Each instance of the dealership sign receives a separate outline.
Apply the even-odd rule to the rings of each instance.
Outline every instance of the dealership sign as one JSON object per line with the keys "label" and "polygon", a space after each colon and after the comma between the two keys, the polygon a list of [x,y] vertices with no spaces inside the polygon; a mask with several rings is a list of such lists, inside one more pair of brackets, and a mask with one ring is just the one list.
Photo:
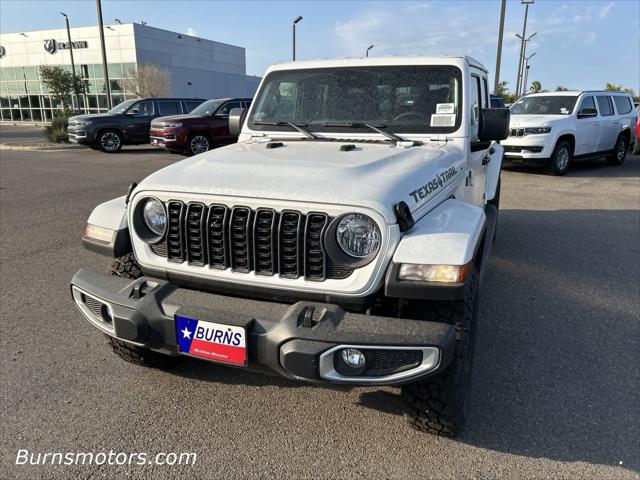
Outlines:
{"label": "dealership sign", "polygon": [[5,56],[6,52],[6,51],[5,47],[0,45],[0,58],[3,58]]}
{"label": "dealership sign", "polygon": [[44,47],[45,51],[51,54],[55,54],[59,50],[67,50],[71,48],[76,49],[83,49],[88,48],[88,42],[84,41],[67,42],[57,41],[54,39],[48,39],[44,41]]}

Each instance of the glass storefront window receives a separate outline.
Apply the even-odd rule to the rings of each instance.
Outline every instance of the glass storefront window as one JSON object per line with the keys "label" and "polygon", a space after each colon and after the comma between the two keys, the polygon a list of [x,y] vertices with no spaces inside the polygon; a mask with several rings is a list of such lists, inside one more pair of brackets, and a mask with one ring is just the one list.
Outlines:
{"label": "glass storefront window", "polygon": [[114,92],[119,92],[123,91],[123,87],[120,80],[110,80],[111,91]]}
{"label": "glass storefront window", "polygon": [[29,98],[31,105],[32,108],[40,108],[40,97],[36,95],[30,95]]}
{"label": "glass storefront window", "polygon": [[22,120],[25,121],[31,121],[31,111],[28,109],[24,109],[21,111],[22,115]]}
{"label": "glass storefront window", "polygon": [[88,104],[89,108],[97,108],[98,106],[97,100],[95,95],[90,95],[86,97],[88,98]]}
{"label": "glass storefront window", "polygon": [[118,63],[119,64],[108,64],[108,73],[110,78],[122,78],[122,65]]}
{"label": "glass storefront window", "polygon": [[36,80],[38,79],[37,72],[37,67],[30,66],[28,67],[24,67],[24,76],[25,74],[27,80]]}
{"label": "glass storefront window", "polygon": [[33,121],[42,121],[42,115],[41,110],[37,109],[33,109],[35,110],[32,110],[32,117]]}
{"label": "glass storefront window", "polygon": [[29,108],[29,104],[28,97],[26,96],[20,96],[19,99],[19,104],[21,108],[25,108],[27,109]]}
{"label": "glass storefront window", "polygon": [[106,95],[98,95],[98,105],[100,109],[108,109],[107,100]]}

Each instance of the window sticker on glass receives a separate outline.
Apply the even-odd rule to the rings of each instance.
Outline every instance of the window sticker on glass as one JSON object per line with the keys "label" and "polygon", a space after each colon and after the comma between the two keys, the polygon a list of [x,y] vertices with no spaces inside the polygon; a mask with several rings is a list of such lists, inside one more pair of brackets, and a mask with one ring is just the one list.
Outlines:
{"label": "window sticker on glass", "polygon": [[563,107],[560,109],[560,113],[563,114],[568,114],[569,112],[569,110],[567,108]]}
{"label": "window sticker on glass", "polygon": [[456,116],[455,114],[431,114],[431,120],[430,127],[451,127],[455,126]]}
{"label": "window sticker on glass", "polygon": [[454,114],[455,112],[455,107],[454,103],[438,103],[436,106],[436,114]]}

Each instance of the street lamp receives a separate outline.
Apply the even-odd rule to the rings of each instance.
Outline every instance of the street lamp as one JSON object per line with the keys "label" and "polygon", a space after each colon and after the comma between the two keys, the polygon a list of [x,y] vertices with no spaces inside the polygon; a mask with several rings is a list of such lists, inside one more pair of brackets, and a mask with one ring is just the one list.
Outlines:
{"label": "street lamp", "polygon": [[536,54],[536,51],[529,56],[525,58],[525,62],[524,81],[522,89],[524,94],[525,93],[526,95],[528,80],[528,75],[530,67],[529,62]]}
{"label": "street lamp", "polygon": [[122,24],[121,20],[118,18],[114,18],[114,21],[118,24]]}
{"label": "street lamp", "polygon": [[73,52],[73,45],[71,39],[69,22],[67,14],[63,13],[64,12],[59,12],[65,19],[68,41],[71,63],[72,68],[73,80],[74,90],[77,97],[79,94],[77,89],[76,74],[74,59]]}
{"label": "street lamp", "polygon": [[503,41],[504,27],[506,4],[506,0],[502,0],[501,5],[501,10],[499,31],[497,51],[496,66],[494,80],[494,94],[497,94],[499,88],[500,76],[500,69],[502,49]]}
{"label": "street lamp", "polygon": [[521,39],[522,44],[521,53],[522,57],[521,58],[521,72],[517,80],[516,90],[517,94],[522,93],[526,93],[522,89],[522,81],[524,77],[524,66],[526,54],[527,43],[538,33],[536,32],[526,38],[522,37],[518,34],[515,35]]}
{"label": "street lamp", "polygon": [[521,38],[521,47],[518,68],[516,86],[516,96],[519,96],[519,84],[520,86],[524,59],[524,49],[526,33],[526,29],[529,5],[534,3],[534,0],[521,0],[521,4],[525,5],[525,12],[522,35],[518,37]]}
{"label": "street lamp", "polygon": [[365,56],[368,57],[369,57],[369,51],[374,48],[374,45],[373,44],[369,46],[366,50]]}
{"label": "street lamp", "polygon": [[293,44],[292,49],[293,47],[293,53],[292,58],[294,62],[296,59],[296,24],[300,22],[303,18],[302,16],[297,16],[294,20],[292,26],[293,40]]}
{"label": "street lamp", "polygon": [[96,0],[96,5],[98,21],[98,26],[100,38],[102,59],[107,101],[108,109],[111,110],[113,106],[112,103],[111,90],[108,73],[106,52],[104,34],[104,26],[103,21],[101,4],[101,0]]}

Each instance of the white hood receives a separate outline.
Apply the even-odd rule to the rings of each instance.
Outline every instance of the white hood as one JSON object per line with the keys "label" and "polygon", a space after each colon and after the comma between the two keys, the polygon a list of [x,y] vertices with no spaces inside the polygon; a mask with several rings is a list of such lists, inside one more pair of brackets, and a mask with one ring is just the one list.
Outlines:
{"label": "white hood", "polygon": [[531,114],[523,115],[511,114],[510,119],[510,128],[531,127],[542,127],[558,123],[564,121],[570,117],[563,115],[529,115]]}
{"label": "white hood", "polygon": [[[240,143],[217,149],[171,165],[151,175],[142,181],[136,191],[148,190],[232,196],[358,206],[372,208],[385,216],[390,223],[396,223],[392,205],[404,200],[412,211],[439,193],[443,184],[438,175],[451,169],[452,161],[448,156],[453,154],[456,159],[465,158],[456,145],[436,143],[419,147],[401,148],[391,144],[355,143],[357,149],[350,151],[340,151],[340,146],[350,142],[283,141],[284,146],[268,150],[265,143]],[[417,200],[415,191],[433,180],[440,185],[434,187],[433,195]]]}

